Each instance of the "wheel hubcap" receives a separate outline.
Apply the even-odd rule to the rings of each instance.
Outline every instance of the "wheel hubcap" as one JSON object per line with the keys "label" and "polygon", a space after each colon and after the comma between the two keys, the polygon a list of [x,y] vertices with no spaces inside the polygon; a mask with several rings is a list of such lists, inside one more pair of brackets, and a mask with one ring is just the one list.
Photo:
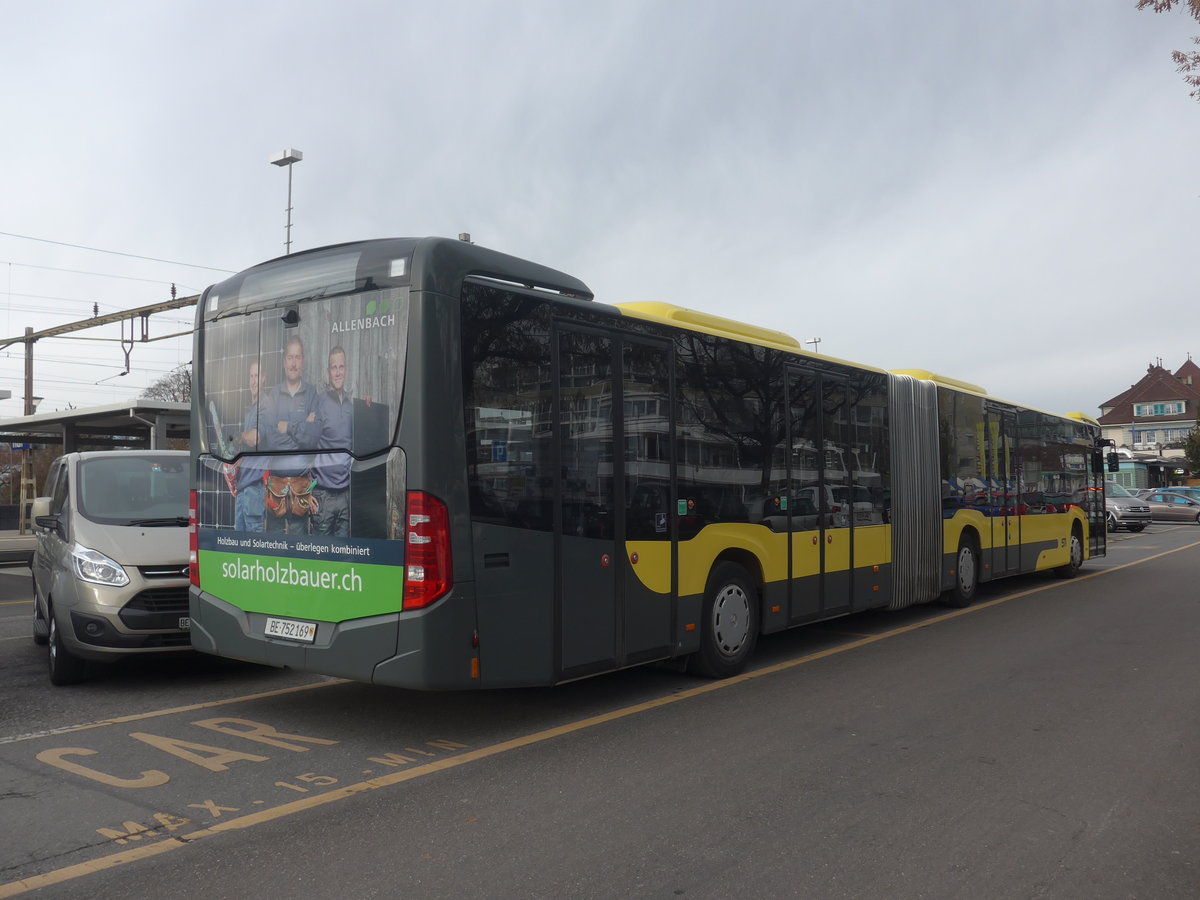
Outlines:
{"label": "wheel hubcap", "polygon": [[713,606],[713,632],[718,650],[725,656],[735,656],[744,645],[749,635],[751,617],[748,597],[738,585],[728,585],[716,595]]}
{"label": "wheel hubcap", "polygon": [[966,546],[960,550],[958,562],[959,585],[964,593],[969,593],[973,588],[975,577],[975,559],[973,553]]}

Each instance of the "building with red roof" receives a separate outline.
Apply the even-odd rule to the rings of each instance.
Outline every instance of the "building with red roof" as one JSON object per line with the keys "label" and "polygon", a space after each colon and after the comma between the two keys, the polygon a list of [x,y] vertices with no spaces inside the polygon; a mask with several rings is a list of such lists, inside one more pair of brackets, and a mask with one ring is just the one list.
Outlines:
{"label": "building with red roof", "polygon": [[1105,438],[1113,440],[1117,447],[1124,447],[1131,451],[1152,451],[1158,454],[1181,456],[1183,442],[1200,419],[1200,368],[1189,355],[1185,363],[1174,373],[1163,367],[1161,359],[1148,366],[1146,374],[1127,390],[1101,404],[1099,421]]}

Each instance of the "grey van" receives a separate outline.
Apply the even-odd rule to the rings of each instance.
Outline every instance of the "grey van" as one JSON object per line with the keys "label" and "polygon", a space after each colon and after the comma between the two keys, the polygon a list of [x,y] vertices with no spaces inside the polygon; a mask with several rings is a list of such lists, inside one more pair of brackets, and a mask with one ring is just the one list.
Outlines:
{"label": "grey van", "polygon": [[187,451],[124,450],[70,453],[56,459],[50,467],[43,496],[35,499],[32,510],[37,543],[31,565],[34,587],[33,641],[49,646],[49,678],[54,685],[74,684],[86,678],[88,661],[110,661],[129,655],[190,649],[188,505],[189,455]]}
{"label": "grey van", "polygon": [[1152,522],[1151,508],[1145,500],[1134,495],[1120,484],[1110,481],[1105,481],[1105,498],[1107,530],[1114,531],[1122,527],[1134,532],[1141,532]]}

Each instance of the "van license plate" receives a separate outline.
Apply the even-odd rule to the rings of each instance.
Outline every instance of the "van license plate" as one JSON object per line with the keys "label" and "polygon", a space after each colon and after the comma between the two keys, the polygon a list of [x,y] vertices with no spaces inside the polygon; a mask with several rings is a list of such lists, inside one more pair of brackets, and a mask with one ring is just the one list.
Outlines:
{"label": "van license plate", "polygon": [[187,631],[190,630],[190,617],[180,617],[178,623],[178,629]]}
{"label": "van license plate", "polygon": [[267,618],[264,634],[267,636],[311,643],[315,641],[316,629],[316,623],[274,618]]}

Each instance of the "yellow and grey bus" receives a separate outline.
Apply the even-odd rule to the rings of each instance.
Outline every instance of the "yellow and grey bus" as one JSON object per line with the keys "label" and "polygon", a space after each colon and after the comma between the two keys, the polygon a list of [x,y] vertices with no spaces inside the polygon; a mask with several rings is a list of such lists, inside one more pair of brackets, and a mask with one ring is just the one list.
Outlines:
{"label": "yellow and grey bus", "polygon": [[923,371],[891,372],[808,352],[786,334],[655,301],[604,305],[574,276],[461,241],[421,237],[334,245],[265,262],[206,289],[198,305],[194,361],[191,610],[193,646],[206,652],[382,684],[429,689],[549,685],[647,662],[674,661],[706,676],[725,677],[743,670],[760,634],[872,608],[898,609],[935,600],[966,606],[980,583],[1024,572],[1072,576],[1088,558],[1104,554],[1103,464],[1098,425],[1083,414],[1053,415],[995,399],[978,387]]}

